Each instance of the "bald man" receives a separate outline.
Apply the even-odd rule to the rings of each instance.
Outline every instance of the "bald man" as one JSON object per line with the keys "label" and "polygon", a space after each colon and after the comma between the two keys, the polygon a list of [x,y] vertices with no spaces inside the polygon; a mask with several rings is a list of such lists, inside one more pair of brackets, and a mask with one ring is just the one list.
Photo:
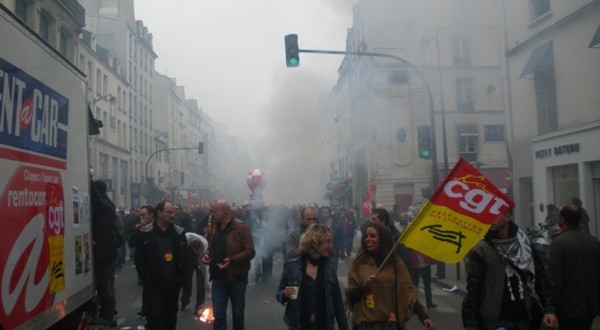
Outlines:
{"label": "bald man", "polygon": [[562,232],[552,240],[550,249],[547,276],[552,302],[556,307],[558,323],[561,330],[568,330],[575,329],[580,330],[591,329],[593,320],[600,312],[600,242],[580,227],[581,215],[581,208],[574,204],[568,204],[561,207],[559,211],[559,222]]}
{"label": "bald man", "polygon": [[201,261],[209,266],[209,272],[212,283],[212,295],[214,318],[213,328],[227,330],[227,302],[231,299],[233,319],[233,330],[244,330],[245,293],[248,281],[248,275],[251,265],[251,261],[255,255],[254,243],[249,227],[242,221],[234,217],[230,204],[224,200],[219,200],[211,205],[211,214],[216,223],[214,232],[209,238],[209,248]]}

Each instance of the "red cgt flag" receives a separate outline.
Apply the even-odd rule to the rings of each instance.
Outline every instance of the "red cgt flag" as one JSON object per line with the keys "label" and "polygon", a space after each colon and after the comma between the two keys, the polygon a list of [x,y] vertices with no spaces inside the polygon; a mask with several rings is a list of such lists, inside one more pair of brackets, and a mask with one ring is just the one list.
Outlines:
{"label": "red cgt flag", "polygon": [[362,215],[366,218],[370,217],[372,202],[373,179],[371,177],[369,180],[367,193],[363,201],[362,208],[361,206],[361,211]]}
{"label": "red cgt flag", "polygon": [[501,192],[469,162],[461,158],[452,171],[435,192],[400,238],[399,242],[432,258],[449,263],[456,263],[463,259],[473,246],[483,238],[492,223],[501,214],[514,206],[514,202]]}

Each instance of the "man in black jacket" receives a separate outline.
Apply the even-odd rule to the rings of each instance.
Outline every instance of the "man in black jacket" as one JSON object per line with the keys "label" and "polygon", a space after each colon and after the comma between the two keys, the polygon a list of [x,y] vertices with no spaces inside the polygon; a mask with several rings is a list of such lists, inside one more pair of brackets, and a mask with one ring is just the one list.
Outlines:
{"label": "man in black jacket", "polygon": [[116,326],[115,318],[115,312],[114,274],[113,263],[117,256],[117,251],[123,240],[119,233],[116,223],[117,219],[116,208],[106,194],[107,188],[106,183],[100,180],[92,181],[90,186],[92,209],[92,229],[94,264],[94,274],[96,281],[96,288],[100,307],[98,317],[91,320],[91,323],[101,325],[109,325]]}
{"label": "man in black jacket", "polygon": [[600,312],[600,242],[580,227],[581,208],[574,204],[568,204],[561,207],[559,211],[559,225],[563,231],[551,242],[548,269],[548,281],[552,295],[552,302],[556,305],[558,322],[561,330],[568,330],[575,329],[580,330],[591,329],[593,320]]}
{"label": "man in black jacket", "polygon": [[[550,301],[543,262],[532,247],[525,233],[512,220],[512,210],[507,210],[498,217],[491,225],[487,234],[469,253],[467,257],[467,293],[462,305],[462,318],[465,329],[498,329],[502,328],[520,330],[539,329],[542,320],[545,326],[552,327],[556,326],[556,317],[554,313],[554,307]],[[534,285],[535,294],[539,297],[539,304],[535,299],[529,285]],[[541,303],[540,309],[534,308]]]}
{"label": "man in black jacket", "polygon": [[173,206],[169,201],[157,203],[154,213],[155,221],[141,228],[136,241],[135,265],[139,275],[143,282],[143,289],[146,296],[144,303],[144,313],[150,329],[176,329],[179,291],[186,280],[188,265],[188,251],[184,228],[173,224],[174,210]]}

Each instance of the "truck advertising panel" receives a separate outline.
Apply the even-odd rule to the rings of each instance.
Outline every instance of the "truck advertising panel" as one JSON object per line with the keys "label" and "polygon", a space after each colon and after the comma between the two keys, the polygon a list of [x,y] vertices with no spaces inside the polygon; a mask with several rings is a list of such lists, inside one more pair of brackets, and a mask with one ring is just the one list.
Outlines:
{"label": "truck advertising panel", "polygon": [[7,329],[21,328],[36,329],[46,328],[60,320],[93,297],[93,281],[91,257],[89,183],[87,149],[87,136],[86,83],[82,73],[48,46],[0,6],[0,209],[2,213],[0,217],[0,328]]}

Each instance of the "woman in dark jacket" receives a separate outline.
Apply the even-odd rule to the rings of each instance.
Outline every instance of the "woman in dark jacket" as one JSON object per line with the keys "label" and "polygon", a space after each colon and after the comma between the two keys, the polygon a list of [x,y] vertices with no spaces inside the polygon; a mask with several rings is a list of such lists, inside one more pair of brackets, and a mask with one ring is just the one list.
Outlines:
{"label": "woman in dark jacket", "polygon": [[286,306],[284,321],[290,329],[314,330],[321,329],[334,329],[336,321],[340,330],[347,330],[348,326],[344,310],[342,298],[335,265],[330,262],[329,257],[333,248],[331,231],[324,225],[313,225],[302,235],[298,249],[299,257],[292,259],[285,264],[278,289],[275,296],[279,302]]}

